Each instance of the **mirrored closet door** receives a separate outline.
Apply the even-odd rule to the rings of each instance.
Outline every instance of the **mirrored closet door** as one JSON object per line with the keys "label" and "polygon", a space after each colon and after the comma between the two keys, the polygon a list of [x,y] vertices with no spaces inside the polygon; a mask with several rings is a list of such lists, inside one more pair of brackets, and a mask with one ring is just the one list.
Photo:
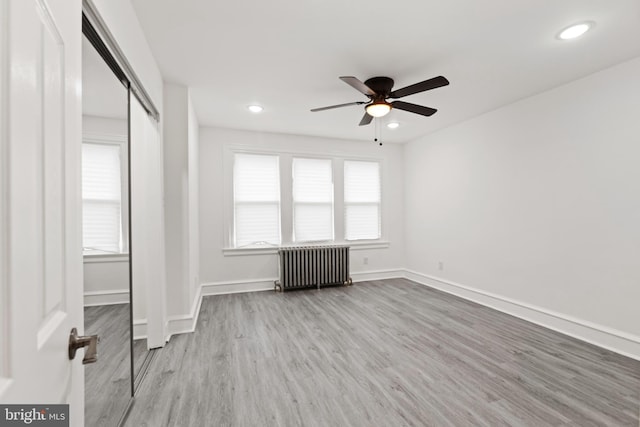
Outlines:
{"label": "mirrored closet door", "polygon": [[129,185],[128,90],[109,67],[87,38],[83,36],[83,121],[82,172],[85,335],[97,335],[101,338],[98,347],[98,362],[85,366],[85,425],[113,425],[127,409],[132,392],[131,349],[131,287],[130,278]]}
{"label": "mirrored closet door", "polygon": [[133,396],[152,360],[150,348],[163,347],[165,338],[162,304],[152,303],[164,286],[163,267],[156,264],[164,258],[162,211],[162,148],[159,135],[159,114],[139,79],[90,0],[83,0],[82,30],[83,34],[83,142],[82,157],[85,335],[99,335],[97,363],[85,365],[85,425],[122,425],[133,401]]}

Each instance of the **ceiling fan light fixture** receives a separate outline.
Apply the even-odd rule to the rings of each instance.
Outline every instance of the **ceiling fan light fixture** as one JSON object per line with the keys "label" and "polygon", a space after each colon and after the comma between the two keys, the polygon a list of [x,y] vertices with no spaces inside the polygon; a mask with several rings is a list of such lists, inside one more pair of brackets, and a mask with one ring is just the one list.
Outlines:
{"label": "ceiling fan light fixture", "polygon": [[391,109],[391,105],[388,103],[383,101],[381,102],[375,102],[366,106],[365,109],[368,114],[373,117],[382,117],[389,113]]}
{"label": "ceiling fan light fixture", "polygon": [[577,38],[581,36],[591,29],[595,24],[592,22],[583,22],[576,24],[572,25],[564,29],[558,34],[558,38],[562,40],[569,40]]}

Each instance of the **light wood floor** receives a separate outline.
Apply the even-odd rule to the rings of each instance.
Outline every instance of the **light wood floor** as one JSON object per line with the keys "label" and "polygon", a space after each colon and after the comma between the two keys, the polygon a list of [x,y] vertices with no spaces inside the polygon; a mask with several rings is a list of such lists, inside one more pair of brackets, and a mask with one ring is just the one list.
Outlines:
{"label": "light wood floor", "polygon": [[640,363],[490,309],[402,279],[358,283],[351,287],[301,291],[280,294],[266,292],[204,297],[196,332],[173,337],[165,348],[157,352],[129,416],[126,426],[457,426],[639,426],[640,399]]}
{"label": "light wood floor", "polygon": [[[84,309],[86,335],[98,334],[100,341],[98,345],[98,359],[96,363],[85,365],[85,425],[93,427],[104,426],[115,426],[127,407],[131,395],[130,332],[130,313],[129,303],[89,307]],[[136,340],[134,350],[136,371],[139,371],[147,352],[145,340]],[[80,356],[85,354],[81,349]]]}

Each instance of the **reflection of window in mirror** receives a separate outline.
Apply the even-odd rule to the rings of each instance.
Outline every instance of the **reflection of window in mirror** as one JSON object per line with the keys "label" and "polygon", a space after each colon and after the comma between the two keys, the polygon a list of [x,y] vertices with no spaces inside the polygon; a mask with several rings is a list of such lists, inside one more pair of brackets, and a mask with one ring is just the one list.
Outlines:
{"label": "reflection of window in mirror", "polygon": [[110,143],[106,141],[99,143],[88,142],[84,140],[82,148],[82,178],[83,186],[82,190],[83,210],[83,246],[85,255],[113,253],[127,253],[127,236],[125,232],[126,212],[123,208],[122,201],[123,187],[126,183],[126,148],[123,143],[114,142]]}
{"label": "reflection of window in mirror", "polygon": [[128,205],[128,91],[87,39],[83,37],[83,56],[82,125],[83,129],[82,150],[82,196],[83,218],[83,252],[84,256],[125,255],[129,253]]}

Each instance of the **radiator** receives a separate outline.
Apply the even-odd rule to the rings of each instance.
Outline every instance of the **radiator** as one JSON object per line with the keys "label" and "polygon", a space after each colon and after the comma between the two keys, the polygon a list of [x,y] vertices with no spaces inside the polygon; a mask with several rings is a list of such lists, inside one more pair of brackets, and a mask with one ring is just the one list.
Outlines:
{"label": "radiator", "polygon": [[349,275],[349,246],[310,246],[308,247],[288,247],[279,249],[279,263],[280,279],[275,281],[275,290],[286,290],[310,287],[319,287],[327,285],[351,285],[352,281]]}

